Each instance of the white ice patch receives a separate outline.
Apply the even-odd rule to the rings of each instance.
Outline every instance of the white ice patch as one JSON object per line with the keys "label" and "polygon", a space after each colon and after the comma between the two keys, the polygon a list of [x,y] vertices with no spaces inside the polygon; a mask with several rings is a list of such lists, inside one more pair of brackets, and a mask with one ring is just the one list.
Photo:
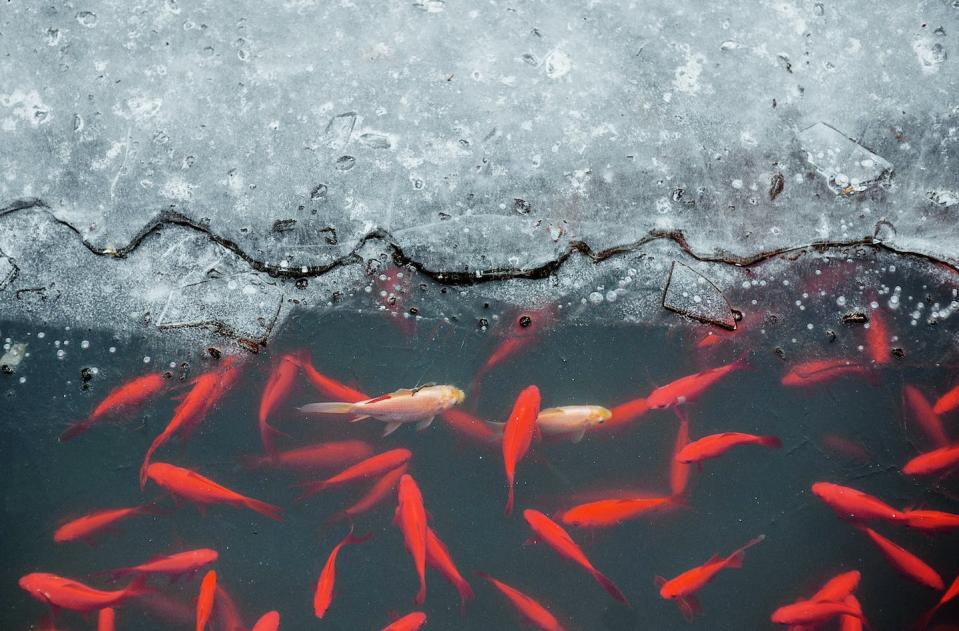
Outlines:
{"label": "white ice patch", "polygon": [[673,83],[676,90],[689,94],[697,94],[702,89],[699,81],[702,71],[703,65],[706,61],[706,57],[699,53],[690,53],[687,48],[686,55],[686,63],[676,68]]}
{"label": "white ice patch", "polygon": [[142,95],[136,95],[127,99],[121,103],[117,103],[113,108],[113,112],[120,117],[130,120],[143,121],[157,115],[162,106],[163,98],[155,97],[149,97]]}
{"label": "white ice patch", "polygon": [[188,201],[192,199],[193,195],[193,186],[179,177],[172,177],[166,182],[160,190],[160,194],[169,199],[180,201]]}
{"label": "white ice patch", "polygon": [[[42,101],[38,92],[34,90],[27,92],[16,88],[12,93],[0,96],[0,106],[10,108],[13,115],[27,122],[34,128],[46,123],[52,118],[49,108]],[[8,123],[13,119],[6,119],[3,126],[5,131],[12,131],[13,127]]]}
{"label": "white ice patch", "polygon": [[946,59],[947,55],[945,50],[941,43],[935,42],[927,38],[923,38],[914,40],[912,46],[920,64],[921,69],[924,74],[928,75],[937,73],[941,65]]}
{"label": "white ice patch", "polygon": [[545,59],[545,63],[546,73],[549,78],[556,79],[563,77],[571,71],[572,67],[572,59],[563,51],[559,49],[555,49],[549,53]]}

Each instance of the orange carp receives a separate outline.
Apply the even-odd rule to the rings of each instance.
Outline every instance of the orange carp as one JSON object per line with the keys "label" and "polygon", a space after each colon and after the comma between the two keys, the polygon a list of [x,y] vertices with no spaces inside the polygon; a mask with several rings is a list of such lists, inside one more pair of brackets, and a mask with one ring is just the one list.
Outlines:
{"label": "orange carp", "polygon": [[93,588],[74,580],[47,573],[32,573],[22,577],[19,581],[19,586],[36,599],[53,607],[78,612],[89,612],[120,605],[125,600],[144,595],[150,591],[145,586],[145,576],[136,577],[125,589],[114,591],[104,591]]}
{"label": "orange carp", "polygon": [[280,508],[259,500],[247,497],[220,485],[193,471],[164,463],[154,463],[148,466],[147,477],[174,496],[189,500],[201,507],[211,504],[223,503],[248,508],[276,521],[282,521]]}
{"label": "orange carp", "polygon": [[541,399],[539,390],[535,385],[531,385],[522,391],[516,401],[510,416],[504,428],[502,443],[505,470],[508,486],[508,496],[505,511],[507,516],[512,513],[514,502],[514,483],[516,467],[526,454],[532,441],[540,408]]}
{"label": "orange carp", "polygon": [[65,442],[88,430],[95,423],[106,417],[114,417],[131,410],[141,405],[166,389],[166,380],[161,374],[151,373],[139,377],[113,389],[107,395],[95,408],[87,418],[71,425],[60,435],[60,441]]}
{"label": "orange carp", "polygon": [[562,557],[582,567],[608,594],[621,603],[628,605],[628,600],[616,585],[600,571],[596,569],[579,546],[573,541],[571,537],[561,526],[539,511],[528,509],[523,512],[525,519],[536,536],[536,540],[541,541],[549,546]]}
{"label": "orange carp", "polygon": [[663,599],[676,600],[685,618],[690,621],[695,614],[701,611],[695,594],[712,580],[719,571],[729,568],[736,569],[741,568],[745,551],[749,548],[765,540],[765,535],[760,535],[724,558],[718,555],[714,555],[702,565],[691,569],[670,580],[657,576],[656,583],[660,588],[660,594]]}
{"label": "orange carp", "polygon": [[395,512],[394,522],[399,528],[403,535],[406,547],[413,558],[416,571],[419,578],[420,587],[415,599],[415,604],[422,604],[426,597],[425,571],[427,551],[427,518],[420,489],[410,474],[405,474],[400,478],[398,496],[398,505]]}

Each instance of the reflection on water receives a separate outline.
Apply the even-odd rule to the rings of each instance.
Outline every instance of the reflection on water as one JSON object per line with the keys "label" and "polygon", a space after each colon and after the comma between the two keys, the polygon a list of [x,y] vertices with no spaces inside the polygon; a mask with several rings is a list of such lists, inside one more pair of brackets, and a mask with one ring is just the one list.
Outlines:
{"label": "reflection on water", "polygon": [[[916,455],[955,443],[959,404],[946,394],[958,383],[954,286],[871,255],[758,265],[727,299],[743,313],[734,333],[677,318],[642,327],[588,316],[592,305],[563,299],[514,312],[472,305],[458,318],[417,317],[415,286],[380,313],[344,307],[295,317],[263,354],[180,355],[95,331],[53,331],[8,324],[0,329],[8,345],[27,342],[29,355],[2,381],[4,409],[0,461],[3,490],[3,629],[38,626],[48,608],[16,585],[27,574],[46,571],[106,590],[120,589],[146,570],[150,592],[119,599],[117,629],[192,628],[201,580],[211,567],[217,573],[210,628],[250,627],[264,612],[279,611],[282,628],[379,629],[416,608],[433,629],[518,629],[522,615],[571,629],[770,629],[776,609],[833,588],[842,598],[809,601],[814,613],[854,627],[859,605],[874,629],[905,629],[934,605],[959,572],[955,493],[955,453],[914,460]],[[515,463],[515,511],[507,517],[504,454]],[[61,611],[55,628],[91,628],[91,619]],[[323,567],[336,549],[335,587],[324,597],[329,573]],[[426,600],[415,605],[420,562],[425,562]],[[933,624],[959,618],[953,602],[937,611]],[[166,567],[125,570],[173,554]],[[71,521],[107,509],[98,524]],[[422,496],[425,513],[418,517],[412,483]],[[409,488],[395,525],[399,488]],[[796,608],[777,611],[776,620],[788,621]],[[515,589],[546,608],[537,611]],[[542,409],[539,430],[529,421]]]}

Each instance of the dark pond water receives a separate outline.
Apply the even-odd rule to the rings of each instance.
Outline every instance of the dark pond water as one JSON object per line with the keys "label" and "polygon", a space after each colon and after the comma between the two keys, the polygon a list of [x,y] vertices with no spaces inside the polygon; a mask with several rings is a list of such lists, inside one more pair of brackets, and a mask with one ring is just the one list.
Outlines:
{"label": "dark pond water", "polygon": [[[188,467],[234,490],[284,507],[281,524],[247,510],[214,504],[202,515],[187,502],[176,508],[152,482],[141,493],[136,476],[147,446],[169,421],[190,379],[222,363],[206,355],[182,356],[93,330],[68,331],[0,323],[0,340],[29,343],[29,355],[12,375],[0,375],[3,423],[0,427],[1,629],[34,629],[48,609],[16,586],[28,572],[53,572],[106,589],[112,583],[95,573],[191,548],[214,547],[219,583],[231,596],[247,626],[268,609],[280,610],[283,629],[380,629],[397,613],[411,612],[418,581],[400,532],[391,522],[395,495],[355,520],[356,533],[373,533],[371,541],[341,551],[334,600],[322,622],[312,615],[315,582],[330,550],[349,531],[346,521],[324,526],[329,517],[362,496],[369,483],[328,490],[303,503],[295,503],[297,481],[329,476],[335,469],[308,476],[243,466],[243,456],[262,454],[256,411],[272,365],[284,353],[308,348],[317,371],[375,395],[427,383],[455,384],[468,391],[462,408],[479,418],[505,420],[520,389],[536,383],[546,406],[592,404],[614,407],[685,375],[748,357],[749,363],[679,408],[689,417],[692,439],[727,430],[779,436],[782,450],[742,447],[693,469],[682,505],[596,531],[567,528],[596,566],[629,597],[631,608],[612,600],[587,574],[543,545],[523,545],[531,534],[521,510],[534,507],[550,515],[586,499],[626,494],[666,495],[678,420],[675,409],[652,410],[622,428],[590,431],[581,443],[546,438],[518,465],[516,513],[503,516],[506,491],[500,447],[466,438],[440,419],[423,432],[406,425],[385,439],[379,420],[352,424],[336,417],[304,418],[294,407],[323,399],[303,375],[270,422],[289,436],[278,439],[281,450],[327,440],[358,439],[380,451],[404,446],[414,453],[409,470],[422,490],[432,526],[477,594],[461,614],[456,590],[433,570],[427,574],[427,629],[519,629],[517,612],[475,572],[487,572],[539,600],[569,629],[765,629],[775,608],[813,593],[827,578],[847,569],[863,572],[858,594],[873,629],[907,629],[940,595],[898,574],[865,535],[810,494],[814,481],[851,485],[900,508],[913,506],[959,513],[956,477],[906,478],[898,469],[932,444],[903,409],[902,386],[915,385],[932,401],[959,382],[956,316],[947,317],[955,286],[877,258],[804,261],[774,271],[754,268],[755,282],[730,301],[745,306],[742,330],[710,346],[700,342],[714,328],[669,317],[666,325],[643,326],[554,315],[521,349],[487,373],[478,391],[468,389],[481,364],[513,332],[518,312],[505,311],[483,332],[473,317],[412,321],[395,316],[346,310],[296,316],[263,354],[245,357],[240,378],[189,438],[163,445],[153,459]],[[175,581],[152,580],[160,596],[130,600],[118,610],[117,629],[189,629],[200,576]],[[169,370],[171,391],[114,422],[103,422],[69,443],[57,442],[66,425],[88,414],[110,389],[140,374]],[[767,539],[747,552],[742,569],[722,571],[698,593],[703,613],[687,624],[675,603],[660,599],[654,576],[673,577],[717,554],[727,554],[762,533]],[[926,533],[880,522],[872,526],[931,565],[949,585],[959,571],[958,532]],[[84,543],[53,543],[53,531],[66,519],[105,508],[137,505],[157,499],[155,514],[134,517]],[[807,387],[783,387],[781,377],[802,361],[847,356],[867,369]],[[842,314],[880,312],[889,331],[886,363],[872,362],[863,324],[843,324]],[[93,629],[96,618],[61,613],[57,629]],[[948,435],[956,437],[959,409],[941,417]],[[939,625],[959,621],[955,602],[936,616]],[[82,367],[97,367],[86,388],[79,372]],[[926,324],[935,303],[943,318]]]}

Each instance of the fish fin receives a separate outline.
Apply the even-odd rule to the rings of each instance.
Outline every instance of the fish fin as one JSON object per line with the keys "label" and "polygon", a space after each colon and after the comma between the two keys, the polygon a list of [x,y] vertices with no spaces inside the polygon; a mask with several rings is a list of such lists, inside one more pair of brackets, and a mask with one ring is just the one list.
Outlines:
{"label": "fish fin", "polygon": [[703,565],[709,565],[721,562],[724,560],[719,554],[713,554]]}
{"label": "fish fin", "polygon": [[398,422],[390,422],[386,424],[386,425],[382,434],[382,437],[387,437],[398,429],[402,424]]}
{"label": "fish fin", "polygon": [[594,570],[593,575],[594,579],[599,583],[608,594],[616,600],[628,606],[629,606],[628,600],[618,587],[613,582],[613,581],[597,570]]}
{"label": "fish fin", "polygon": [[352,412],[354,408],[354,404],[346,402],[323,402],[321,403],[313,403],[302,406],[297,409],[302,413],[309,414],[347,414]]}
{"label": "fish fin", "polygon": [[420,431],[424,430],[429,427],[436,416],[432,416],[428,418],[420,421],[415,425],[416,431]]}
{"label": "fish fin", "polygon": [[578,431],[571,436],[571,441],[573,444],[577,444],[581,442],[585,435],[586,430],[583,428]]}
{"label": "fish fin", "polygon": [[694,594],[689,594],[683,598],[693,615],[698,615],[702,613],[702,608],[699,601],[697,596]]}
{"label": "fish fin", "polygon": [[654,582],[657,587],[661,588],[666,584],[667,580],[663,577],[659,575],[655,575]]}
{"label": "fish fin", "polygon": [[510,516],[512,514],[514,503],[514,488],[511,483],[508,490],[508,497],[504,513],[506,516]]}
{"label": "fish fin", "polygon": [[360,415],[350,419],[349,423],[353,423],[358,422],[371,418],[370,415]]}
{"label": "fish fin", "polygon": [[693,622],[695,614],[692,606],[687,597],[681,597],[676,599],[677,604],[685,620],[689,623]]}

